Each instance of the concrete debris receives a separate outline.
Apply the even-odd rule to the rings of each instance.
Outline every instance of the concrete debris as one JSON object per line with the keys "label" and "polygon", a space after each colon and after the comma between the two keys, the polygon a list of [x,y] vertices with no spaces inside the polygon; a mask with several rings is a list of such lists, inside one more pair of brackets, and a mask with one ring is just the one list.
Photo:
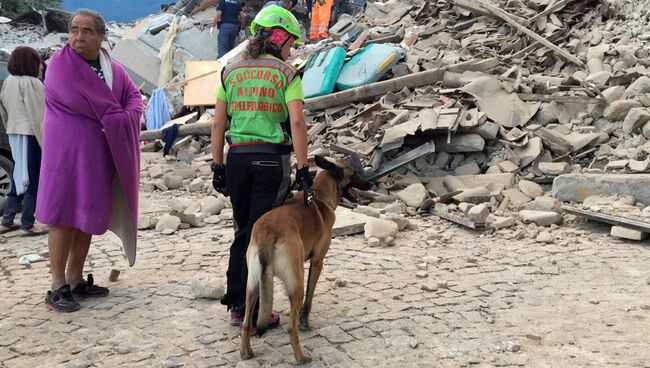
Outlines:
{"label": "concrete debris", "polygon": [[399,230],[399,226],[395,222],[373,218],[369,217],[367,222],[364,227],[364,237],[369,240],[374,238],[380,240],[381,244],[385,246],[392,245],[393,241]]}
{"label": "concrete debris", "polygon": [[[363,205],[336,215],[335,237],[364,232],[369,245],[389,245],[399,231],[409,227],[409,216],[437,214],[466,227],[501,229],[518,225],[517,221],[545,226],[562,224],[562,201],[580,202],[590,195],[634,196],[641,206],[650,204],[649,177],[644,173],[650,170],[650,80],[646,67],[650,37],[636,31],[630,34],[614,6],[599,0],[517,2],[446,0],[436,2],[388,0],[370,2],[337,19],[328,41],[297,46],[289,62],[304,66],[311,57],[335,45],[350,52],[383,43],[398,55],[397,64],[379,81],[305,100],[311,155],[317,153],[335,156],[352,155],[358,158],[365,177],[374,182],[377,195],[363,194]],[[127,25],[108,23],[110,51],[148,96],[157,88],[163,88],[172,120],[167,123],[182,125],[168,157],[161,157],[160,131],[142,131],[141,192],[169,195],[169,208],[139,215],[139,229],[172,233],[187,226],[198,227],[208,224],[231,226],[230,202],[212,189],[210,132],[215,106],[185,106],[184,96],[191,78],[186,78],[186,65],[200,61],[216,63],[216,40],[207,30],[216,10],[192,1],[188,9],[174,8]],[[0,84],[6,73],[7,52],[22,44],[34,46],[45,59],[62,46],[68,35],[41,25],[65,24],[58,12],[50,22],[30,13],[20,22],[0,23]],[[161,67],[159,52],[175,20],[178,32],[172,40],[171,82],[158,86]],[[246,45],[246,40],[218,62],[221,67],[240,57]],[[261,4],[252,1],[246,14],[255,14]],[[619,207],[597,203],[601,211],[614,211]],[[553,179],[553,198],[544,195]],[[549,237],[540,232],[536,239],[545,244]]]}
{"label": "concrete debris", "polygon": [[225,295],[225,291],[222,280],[218,280],[211,276],[207,274],[197,274],[192,278],[191,282],[191,286],[192,292],[196,298],[203,298],[217,300],[221,299]]}
{"label": "concrete debris", "polygon": [[554,224],[558,225],[562,223],[563,219],[561,214],[554,212],[545,211],[525,210],[521,210],[519,213],[519,217],[525,224],[533,223],[539,226],[543,226],[547,227]]}
{"label": "concrete debris", "polygon": [[634,229],[628,228],[621,226],[612,226],[611,231],[611,236],[619,238],[639,241],[647,238],[648,234],[644,232]]}

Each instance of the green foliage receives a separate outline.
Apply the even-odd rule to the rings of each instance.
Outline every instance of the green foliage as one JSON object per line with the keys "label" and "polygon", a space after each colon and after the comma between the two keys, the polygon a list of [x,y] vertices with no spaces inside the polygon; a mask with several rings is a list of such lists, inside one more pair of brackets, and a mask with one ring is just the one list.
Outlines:
{"label": "green foliage", "polygon": [[12,19],[25,12],[33,8],[38,10],[47,7],[60,8],[60,0],[0,0],[0,16],[4,16]]}

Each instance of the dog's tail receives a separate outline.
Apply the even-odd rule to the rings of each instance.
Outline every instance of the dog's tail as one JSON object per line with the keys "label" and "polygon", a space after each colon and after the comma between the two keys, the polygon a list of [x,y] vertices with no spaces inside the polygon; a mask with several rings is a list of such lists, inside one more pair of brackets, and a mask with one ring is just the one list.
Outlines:
{"label": "dog's tail", "polygon": [[274,286],[273,279],[273,270],[270,265],[270,261],[263,251],[251,241],[251,251],[247,260],[248,270],[248,282],[247,286],[248,290],[254,290],[259,286],[259,308],[256,326],[257,333],[260,337],[266,332],[272,314]]}

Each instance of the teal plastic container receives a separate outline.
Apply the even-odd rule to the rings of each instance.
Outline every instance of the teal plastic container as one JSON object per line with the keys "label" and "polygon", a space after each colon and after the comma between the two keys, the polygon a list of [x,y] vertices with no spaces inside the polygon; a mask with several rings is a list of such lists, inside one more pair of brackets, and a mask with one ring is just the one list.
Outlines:
{"label": "teal plastic container", "polygon": [[336,82],[336,87],[340,90],[344,90],[375,82],[382,78],[384,75],[396,65],[401,57],[401,54],[398,48],[384,44],[370,44],[362,50],[352,57],[350,61],[345,64]]}
{"label": "teal plastic container", "polygon": [[320,52],[311,57],[305,67],[305,71],[303,77],[303,91],[306,98],[321,96],[332,93],[334,89],[346,57],[346,53],[344,49],[340,47],[334,47]]}

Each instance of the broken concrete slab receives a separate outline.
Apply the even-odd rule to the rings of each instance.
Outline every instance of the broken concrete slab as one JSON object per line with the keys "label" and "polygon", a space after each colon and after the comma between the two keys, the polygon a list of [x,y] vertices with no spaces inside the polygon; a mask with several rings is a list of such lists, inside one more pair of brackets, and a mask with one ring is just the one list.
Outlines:
{"label": "broken concrete slab", "polygon": [[476,162],[472,162],[461,165],[454,169],[454,174],[459,176],[470,175],[475,175],[480,174],[481,171],[480,168]]}
{"label": "broken concrete slab", "polygon": [[589,196],[594,195],[608,196],[617,195],[628,195],[634,197],[636,201],[646,205],[650,205],[650,174],[637,174],[633,175],[619,174],[567,174],[559,176],[554,180],[552,193],[555,198],[565,202],[581,202]]}
{"label": "broken concrete slab", "polygon": [[451,137],[451,141],[448,143],[446,138],[438,138],[434,141],[438,151],[444,151],[450,153],[476,152],[483,151],[485,144],[485,140],[479,134],[473,133],[467,134],[458,134]]}
{"label": "broken concrete slab", "polygon": [[368,220],[364,226],[364,235],[365,239],[375,238],[380,239],[382,243],[386,243],[390,244],[399,231],[399,227],[396,223],[392,221],[373,218],[369,216]]}
{"label": "broken concrete slab", "polygon": [[622,127],[624,134],[628,135],[636,132],[646,123],[650,120],[650,112],[645,108],[632,108],[628,113],[623,122],[623,127]]}
{"label": "broken concrete slab", "polygon": [[650,78],[646,76],[641,76],[631,84],[629,86],[622,95],[622,99],[627,99],[634,96],[646,93],[650,93]]}
{"label": "broken concrete slab", "polygon": [[648,237],[648,233],[642,231],[621,226],[612,226],[611,231],[611,236],[624,239],[634,240],[638,241],[646,239]]}
{"label": "broken concrete slab", "polygon": [[166,214],[160,217],[155,227],[156,231],[166,234],[170,234],[178,230],[181,221],[178,217]]}
{"label": "broken concrete slab", "polygon": [[519,167],[524,168],[534,162],[543,152],[543,148],[542,139],[538,137],[534,137],[528,140],[528,144],[523,147],[516,147],[513,151],[516,156],[520,159]]}
{"label": "broken concrete slab", "polygon": [[335,223],[333,227],[333,237],[336,237],[363,233],[365,225],[372,217],[359,213],[354,213],[349,209],[341,207],[337,207],[335,211],[336,217]]}
{"label": "broken concrete slab", "polygon": [[650,168],[650,160],[647,159],[643,161],[637,160],[630,160],[628,165],[631,170],[636,173],[645,172],[649,170]]}
{"label": "broken concrete slab", "polygon": [[490,213],[489,207],[487,203],[484,203],[471,207],[467,213],[470,220],[476,223],[485,223]]}
{"label": "broken concrete slab", "polygon": [[603,114],[603,116],[612,122],[624,120],[631,109],[634,108],[642,107],[642,105],[639,101],[633,100],[617,100],[608,105]]}
{"label": "broken concrete slab", "polygon": [[534,223],[539,226],[543,226],[547,227],[556,224],[561,224],[563,220],[562,215],[558,213],[554,212],[541,211],[527,210],[521,210],[519,213],[519,218],[526,224],[530,223]]}
{"label": "broken concrete slab", "polygon": [[560,155],[564,155],[570,153],[573,149],[570,143],[564,139],[561,135],[557,134],[551,130],[543,127],[536,131],[537,136],[542,140],[545,146],[552,151]]}
{"label": "broken concrete slab", "polygon": [[418,208],[423,201],[427,198],[427,190],[423,184],[419,183],[415,183],[408,186],[408,187],[397,193],[398,198],[404,202],[407,206],[412,207]]}
{"label": "broken concrete slab", "polygon": [[535,198],[533,202],[529,203],[526,207],[527,209],[539,211],[544,211],[562,213],[562,203],[558,200],[551,197],[544,196]]}
{"label": "broken concrete slab", "polygon": [[543,195],[544,191],[542,187],[538,184],[534,182],[526,180],[522,180],[518,183],[518,187],[521,192],[528,197],[535,199]]}
{"label": "broken concrete slab", "polygon": [[206,213],[211,216],[220,214],[223,209],[225,208],[225,204],[223,200],[219,198],[212,196],[208,196],[200,200],[199,205],[200,203],[200,211]]}
{"label": "broken concrete slab", "polygon": [[566,162],[541,162],[538,164],[538,168],[542,174],[548,175],[555,176],[567,173],[571,171],[570,165]]}
{"label": "broken concrete slab", "polygon": [[509,198],[510,203],[516,208],[520,208],[522,207],[531,201],[531,198],[522,193],[520,190],[512,188],[502,191],[502,193],[505,198]]}
{"label": "broken concrete slab", "polygon": [[508,173],[502,173],[504,174],[476,175],[450,177],[452,176],[432,178],[426,178],[423,180],[428,181],[427,189],[439,196],[448,193],[465,189],[484,187],[488,184],[492,184],[495,190],[507,189],[513,187],[515,178],[514,174]]}
{"label": "broken concrete slab", "polygon": [[523,101],[514,93],[508,93],[501,85],[498,79],[488,75],[486,75],[475,79],[461,89],[464,92],[476,97],[478,105],[481,111],[485,112],[491,120],[504,126],[510,128],[526,124],[536,113],[541,103],[527,103]]}

